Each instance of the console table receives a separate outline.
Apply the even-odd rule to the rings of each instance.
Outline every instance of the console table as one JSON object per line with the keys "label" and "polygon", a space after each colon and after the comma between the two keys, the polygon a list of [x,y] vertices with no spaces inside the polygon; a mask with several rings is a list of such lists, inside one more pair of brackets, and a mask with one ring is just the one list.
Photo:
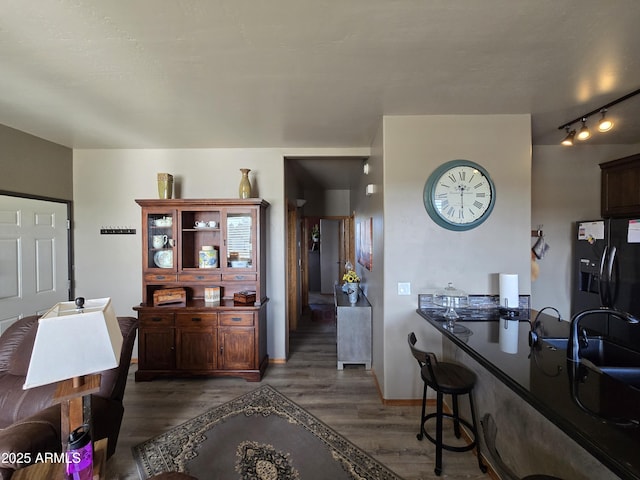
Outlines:
{"label": "console table", "polygon": [[361,290],[356,304],[349,303],[348,295],[342,291],[342,286],[336,285],[334,293],[334,299],[336,311],[337,331],[337,370],[343,370],[344,364],[364,364],[366,370],[371,370],[371,305]]}

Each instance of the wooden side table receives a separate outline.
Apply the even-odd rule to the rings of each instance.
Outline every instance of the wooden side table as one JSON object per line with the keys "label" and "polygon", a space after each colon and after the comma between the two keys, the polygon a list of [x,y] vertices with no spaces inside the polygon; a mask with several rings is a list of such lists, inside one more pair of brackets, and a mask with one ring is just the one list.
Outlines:
{"label": "wooden side table", "polygon": [[[21,469],[16,470],[12,476],[12,480],[65,480],[65,467],[64,463],[40,462]],[[103,480],[104,478],[108,438],[104,438],[95,442],[94,445],[93,470],[93,480]]]}

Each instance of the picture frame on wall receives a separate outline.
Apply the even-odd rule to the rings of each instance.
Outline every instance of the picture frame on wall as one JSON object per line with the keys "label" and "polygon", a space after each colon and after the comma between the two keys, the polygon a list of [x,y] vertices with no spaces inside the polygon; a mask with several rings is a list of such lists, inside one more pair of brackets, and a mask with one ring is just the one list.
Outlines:
{"label": "picture frame on wall", "polygon": [[367,270],[372,271],[372,260],[373,256],[372,247],[372,217],[362,220],[356,224],[356,255],[358,263],[364,266]]}

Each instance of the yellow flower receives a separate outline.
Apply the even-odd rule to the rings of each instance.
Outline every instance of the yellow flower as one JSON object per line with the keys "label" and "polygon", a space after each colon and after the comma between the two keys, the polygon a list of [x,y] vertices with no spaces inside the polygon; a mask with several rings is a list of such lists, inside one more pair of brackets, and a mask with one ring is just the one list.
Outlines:
{"label": "yellow flower", "polygon": [[344,281],[348,283],[355,283],[360,282],[360,279],[356,272],[352,270],[348,270],[343,276],[343,281]]}

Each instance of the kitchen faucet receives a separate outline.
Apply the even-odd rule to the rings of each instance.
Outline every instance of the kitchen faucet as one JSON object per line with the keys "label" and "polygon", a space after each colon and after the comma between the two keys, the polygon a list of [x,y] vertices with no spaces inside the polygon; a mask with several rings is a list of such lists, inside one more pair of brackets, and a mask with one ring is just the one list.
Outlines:
{"label": "kitchen faucet", "polygon": [[600,307],[600,308],[585,310],[574,315],[571,320],[569,341],[567,347],[567,360],[576,363],[580,362],[580,357],[579,353],[581,340],[580,338],[581,334],[583,343],[587,341],[586,332],[580,330],[579,324],[582,319],[590,315],[597,314],[608,314],[619,319],[631,324],[638,324],[639,322],[638,318],[629,313],[620,311],[605,307]]}

